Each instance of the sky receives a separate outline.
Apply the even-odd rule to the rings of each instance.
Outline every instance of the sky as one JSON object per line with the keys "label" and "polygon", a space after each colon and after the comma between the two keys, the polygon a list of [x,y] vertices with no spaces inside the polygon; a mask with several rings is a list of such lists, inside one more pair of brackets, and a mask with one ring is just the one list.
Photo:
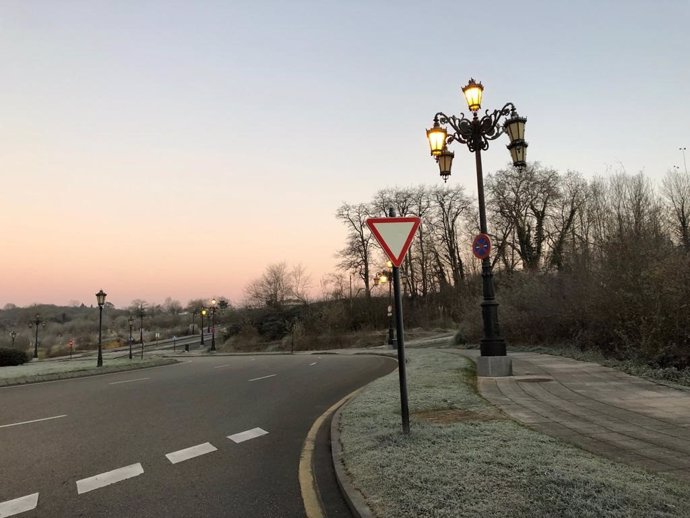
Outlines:
{"label": "sky", "polygon": [[[575,170],[589,177],[622,169],[658,180],[675,165],[684,167],[680,147],[690,147],[690,65],[690,3],[686,0],[553,2],[349,1],[1,0],[0,5],[0,177],[2,185],[0,276],[0,304],[95,302],[95,293],[102,288],[112,303],[122,308],[136,298],[159,303],[169,296],[184,303],[193,298],[228,297],[232,303],[241,303],[246,285],[273,263],[303,264],[317,293],[321,277],[336,270],[338,250],[344,246],[346,230],[333,216],[340,204],[367,202],[379,188],[442,184],[424,135],[437,111],[458,115],[467,109],[459,88],[472,77],[485,85],[483,108],[494,110],[511,100],[527,120],[528,159],[562,171]],[[458,147],[450,182],[476,194],[473,160],[467,149]],[[510,157],[503,138],[483,154],[485,174],[507,165]]]}

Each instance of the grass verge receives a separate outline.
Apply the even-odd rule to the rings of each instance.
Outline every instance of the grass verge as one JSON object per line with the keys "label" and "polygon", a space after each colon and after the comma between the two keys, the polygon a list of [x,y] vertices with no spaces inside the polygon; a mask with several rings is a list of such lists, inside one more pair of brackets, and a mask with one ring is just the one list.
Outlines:
{"label": "grass verge", "polygon": [[135,359],[108,359],[104,361],[104,365],[100,368],[95,366],[96,359],[66,361],[62,362],[35,362],[13,367],[4,367],[0,369],[0,386],[18,385],[23,384],[74,378],[94,375],[140,369],[177,363],[174,358],[159,358]]}
{"label": "grass verge", "polygon": [[690,503],[690,487],[679,482],[606,460],[510,421],[476,393],[474,366],[470,360],[436,350],[408,350],[408,381],[411,418],[411,434],[403,437],[401,430],[398,378],[395,373],[372,383],[342,411],[341,437],[345,467],[355,486],[361,490],[374,513],[381,517],[444,517],[495,516],[528,517],[677,517],[686,516]]}

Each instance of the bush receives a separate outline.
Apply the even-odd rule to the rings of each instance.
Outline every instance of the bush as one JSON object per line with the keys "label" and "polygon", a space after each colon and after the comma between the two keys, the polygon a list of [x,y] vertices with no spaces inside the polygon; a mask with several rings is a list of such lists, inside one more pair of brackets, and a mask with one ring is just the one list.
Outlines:
{"label": "bush", "polygon": [[22,351],[14,349],[6,348],[0,348],[0,366],[13,366],[20,365],[29,361],[30,359],[29,355]]}

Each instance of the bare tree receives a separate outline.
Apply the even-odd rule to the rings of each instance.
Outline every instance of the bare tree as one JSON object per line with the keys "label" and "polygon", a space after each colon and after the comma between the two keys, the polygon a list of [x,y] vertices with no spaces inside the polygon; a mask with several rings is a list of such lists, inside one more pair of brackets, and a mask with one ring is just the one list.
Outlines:
{"label": "bare tree", "polygon": [[671,220],[671,229],[673,234],[686,251],[690,251],[690,174],[676,170],[670,170],[666,174],[662,181],[661,193],[665,199],[670,208]]}
{"label": "bare tree", "polygon": [[370,206],[362,203],[355,205],[345,203],[337,209],[336,217],[346,225],[348,234],[346,247],[340,251],[341,260],[338,266],[345,271],[354,271],[363,281],[365,288],[365,294],[366,298],[371,298],[370,273],[371,242],[372,236],[366,224],[366,219],[371,216],[372,210]]}

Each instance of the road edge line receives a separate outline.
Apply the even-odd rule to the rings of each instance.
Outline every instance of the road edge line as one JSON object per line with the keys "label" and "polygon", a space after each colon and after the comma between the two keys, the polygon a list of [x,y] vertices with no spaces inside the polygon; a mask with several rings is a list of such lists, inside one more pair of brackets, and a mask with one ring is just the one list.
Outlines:
{"label": "road edge line", "polygon": [[324,421],[340,407],[362,390],[362,387],[345,396],[334,404],[318,417],[311,427],[304,442],[300,456],[299,469],[299,482],[304,506],[307,518],[326,518],[321,504],[312,467],[313,457],[317,433]]}

